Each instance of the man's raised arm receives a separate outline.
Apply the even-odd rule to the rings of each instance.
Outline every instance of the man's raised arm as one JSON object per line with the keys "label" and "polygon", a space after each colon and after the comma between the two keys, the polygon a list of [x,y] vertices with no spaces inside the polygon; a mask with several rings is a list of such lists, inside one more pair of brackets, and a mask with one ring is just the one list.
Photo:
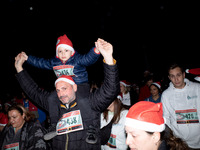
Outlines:
{"label": "man's raised arm", "polygon": [[100,52],[102,55],[104,59],[104,79],[103,84],[94,94],[90,95],[91,102],[93,109],[102,112],[110,105],[117,96],[119,93],[120,89],[119,78],[118,69],[116,63],[116,62],[113,58],[113,46],[109,43],[99,38],[95,44],[97,48]]}
{"label": "man's raised arm", "polygon": [[47,99],[50,94],[50,93],[38,87],[38,86],[29,75],[23,68],[23,65],[25,61],[25,58],[22,53],[19,53],[15,58],[15,67],[18,74],[16,76],[19,83],[24,92],[25,92],[32,102],[36,103],[38,105],[47,111],[48,111],[48,103]]}

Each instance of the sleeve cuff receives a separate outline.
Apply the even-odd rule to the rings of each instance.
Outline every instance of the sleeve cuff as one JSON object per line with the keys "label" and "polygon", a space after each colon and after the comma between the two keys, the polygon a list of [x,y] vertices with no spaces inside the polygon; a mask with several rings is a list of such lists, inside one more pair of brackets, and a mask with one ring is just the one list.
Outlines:
{"label": "sleeve cuff", "polygon": [[98,54],[99,56],[100,52],[97,53],[96,50],[95,52],[96,47],[94,49],[95,54]]}
{"label": "sleeve cuff", "polygon": [[[117,61],[114,59],[113,60],[113,65],[115,65]],[[103,58],[103,62],[106,63],[104,59]]]}

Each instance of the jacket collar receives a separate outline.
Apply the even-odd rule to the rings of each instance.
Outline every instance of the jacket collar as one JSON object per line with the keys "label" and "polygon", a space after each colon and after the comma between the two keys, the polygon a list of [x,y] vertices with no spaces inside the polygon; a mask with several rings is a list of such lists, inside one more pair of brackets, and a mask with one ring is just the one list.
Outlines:
{"label": "jacket collar", "polygon": [[65,104],[60,104],[61,109],[62,108],[69,109],[75,107],[77,104],[76,98],[75,100],[70,103],[71,104],[67,104],[63,105]]}

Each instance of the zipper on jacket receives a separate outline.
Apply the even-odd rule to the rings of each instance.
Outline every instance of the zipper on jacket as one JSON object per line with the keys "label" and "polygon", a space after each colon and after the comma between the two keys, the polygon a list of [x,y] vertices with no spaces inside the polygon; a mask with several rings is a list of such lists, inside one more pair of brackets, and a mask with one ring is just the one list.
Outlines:
{"label": "zipper on jacket", "polygon": [[68,150],[68,134],[66,134],[66,141],[65,150]]}

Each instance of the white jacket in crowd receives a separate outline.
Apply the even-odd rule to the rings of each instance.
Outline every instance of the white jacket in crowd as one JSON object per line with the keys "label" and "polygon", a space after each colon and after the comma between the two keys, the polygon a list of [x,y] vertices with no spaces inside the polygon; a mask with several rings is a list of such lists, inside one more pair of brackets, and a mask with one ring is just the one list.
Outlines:
{"label": "white jacket in crowd", "polygon": [[166,120],[166,124],[171,128],[174,133],[174,134],[183,139],[187,143],[189,147],[194,148],[200,148],[200,121],[199,123],[200,115],[200,84],[198,83],[192,82],[187,79],[184,80],[186,84],[184,88],[182,89],[177,89],[172,85],[174,84],[170,83],[170,86],[163,92],[161,100],[163,104],[163,113],[164,117]]}
{"label": "white jacket in crowd", "polygon": [[[125,129],[124,125],[126,116],[128,112],[128,110],[123,110],[122,112],[121,110],[120,118],[119,122],[117,124],[113,124],[112,127],[111,134],[110,138],[108,142],[110,146],[106,145],[101,146],[101,149],[104,150],[125,150],[129,147],[126,144],[126,136]],[[108,124],[111,120],[113,117],[114,113],[109,111],[108,115],[108,119],[107,123],[105,119],[103,119],[103,112],[101,115],[101,128],[102,128]],[[112,148],[112,146],[115,147],[117,148]]]}

